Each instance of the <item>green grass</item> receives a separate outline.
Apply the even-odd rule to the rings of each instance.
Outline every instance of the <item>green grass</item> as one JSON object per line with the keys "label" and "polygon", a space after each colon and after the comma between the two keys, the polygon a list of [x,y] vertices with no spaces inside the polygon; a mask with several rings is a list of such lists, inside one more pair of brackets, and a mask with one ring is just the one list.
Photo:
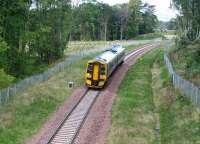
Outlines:
{"label": "green grass", "polygon": [[[115,45],[120,43],[124,44],[127,42],[125,41],[73,41],[68,44],[68,48],[65,51],[65,53],[66,55],[78,52],[89,49],[96,47],[100,48],[101,51],[101,47],[105,47],[107,45]],[[133,44],[135,45],[130,45],[133,46],[138,46],[138,44]]]}
{"label": "green grass", "polygon": [[[125,47],[125,52],[128,53],[136,49],[143,47],[145,44],[139,44],[135,45],[130,45]],[[146,44],[148,44],[147,42]]]}
{"label": "green grass", "polygon": [[[167,69],[161,65],[156,68],[160,71],[160,75],[157,75],[155,81],[156,81],[161,84],[158,88],[155,93],[159,99],[160,100],[160,104],[157,108],[158,111],[160,116],[161,142],[163,144],[184,144],[182,143],[191,144],[196,144],[200,143],[200,113],[199,109],[195,106],[186,98],[181,95],[178,90],[174,89],[171,83],[170,84],[171,80],[167,72]],[[158,95],[159,92],[159,97]]]}
{"label": "green grass", "polygon": [[139,35],[133,39],[136,40],[149,40],[157,38],[162,38],[163,36],[163,34],[161,33],[150,33],[148,34]]}
{"label": "green grass", "polygon": [[151,67],[156,57],[160,50],[154,50],[139,61],[135,65],[131,67],[121,85],[118,92],[118,96],[116,101],[113,107],[112,114],[112,125],[109,133],[108,144],[122,144],[139,143],[137,144],[144,143],[150,143],[154,144],[157,143],[156,137],[156,133],[154,130],[156,121],[155,120],[154,108],[153,97],[153,93],[151,85],[152,79],[151,71]]}
{"label": "green grass", "polygon": [[67,55],[82,51],[82,50],[86,50],[97,46],[104,46],[111,43],[111,41],[71,41],[71,43],[70,41],[66,50],[65,49],[65,54]]}
{"label": "green grass", "polygon": [[[44,122],[48,119],[49,115],[53,112],[68,98],[74,89],[80,86],[84,84],[84,79],[85,67],[88,60],[93,58],[97,53],[94,53],[89,56],[82,58],[69,67],[63,72],[57,74],[45,82],[31,88],[22,93],[20,93],[15,96],[6,104],[0,107],[0,143],[4,143],[15,144],[22,143],[28,138],[32,135],[37,132]],[[70,90],[68,87],[68,81],[75,81],[75,88]],[[135,45],[127,47],[129,51],[138,47],[134,46]]]}
{"label": "green grass", "polygon": [[[45,82],[33,87],[22,93],[20,93],[15,96],[6,104],[0,107],[0,144],[18,144],[23,143],[26,139],[31,137],[35,133],[36,133],[48,118],[50,114],[54,112],[64,101],[68,99],[74,89],[84,84],[84,74],[87,61],[95,56],[97,54],[92,54],[84,58],[82,58],[69,67],[64,71],[54,76]],[[71,80],[75,82],[75,87],[72,89],[68,88],[68,82]]]}
{"label": "green grass", "polygon": [[200,143],[200,113],[199,109],[194,106],[189,100],[185,98],[180,94],[178,90],[174,89],[171,83],[171,78],[169,77],[167,69],[165,67],[163,60],[163,50],[158,49],[149,53],[139,60],[135,65],[131,67],[121,85],[118,92],[118,96],[114,104],[112,111],[112,116],[111,125],[108,137],[108,144],[151,144],[196,144]]}

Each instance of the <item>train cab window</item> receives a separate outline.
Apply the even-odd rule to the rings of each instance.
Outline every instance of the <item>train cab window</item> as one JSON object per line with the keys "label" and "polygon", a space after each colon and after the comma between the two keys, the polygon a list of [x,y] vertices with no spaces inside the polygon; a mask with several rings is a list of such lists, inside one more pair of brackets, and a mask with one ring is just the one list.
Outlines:
{"label": "train cab window", "polygon": [[112,51],[111,49],[112,53],[116,54],[117,52],[117,50],[112,49]]}
{"label": "train cab window", "polygon": [[93,65],[92,64],[88,64],[87,73],[91,73],[93,70]]}

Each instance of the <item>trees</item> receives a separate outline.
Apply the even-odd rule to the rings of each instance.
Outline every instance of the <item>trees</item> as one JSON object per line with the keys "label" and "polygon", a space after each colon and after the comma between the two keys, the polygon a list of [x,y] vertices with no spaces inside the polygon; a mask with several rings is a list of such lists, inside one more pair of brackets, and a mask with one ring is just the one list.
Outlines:
{"label": "trees", "polygon": [[112,7],[106,4],[100,3],[94,0],[90,1],[86,0],[81,2],[81,4],[79,0],[79,5],[73,8],[73,17],[75,18],[73,21],[73,28],[71,32],[71,39],[74,40],[117,40],[128,39],[132,38],[140,33],[142,34],[147,33],[153,32],[157,24],[157,18],[154,14],[154,6],[146,4],[144,6],[140,0],[132,0],[128,3],[123,4],[119,4],[112,6]]}
{"label": "trees", "polygon": [[141,7],[142,3],[141,0],[130,0],[129,3],[130,17],[127,23],[128,26],[126,30],[126,38],[129,39],[137,35],[138,35],[139,31],[139,25],[141,18]]}
{"label": "trees", "polygon": [[179,15],[178,18],[177,17],[179,28],[179,32],[180,36],[187,37],[188,40],[193,41],[194,41],[200,38],[200,1],[198,0],[173,0],[173,7],[177,9],[180,13],[180,17]]}
{"label": "trees", "polygon": [[35,64],[44,63],[50,63],[63,56],[63,53],[66,46],[68,40],[68,36],[70,29],[70,18],[71,20],[70,11],[70,0],[22,0],[12,0],[8,1],[0,0],[1,6],[0,4],[1,24],[0,22],[1,30],[1,35],[0,39],[1,43],[0,48],[1,50],[7,43],[6,50],[4,53],[4,57],[7,61],[7,65],[4,64],[3,66],[7,72],[16,76],[26,75],[28,69],[27,68],[28,65],[32,65],[33,68]]}
{"label": "trees", "polygon": [[142,7],[141,22],[140,20],[139,27],[139,34],[153,33],[155,29],[157,24],[158,24],[158,20],[155,14],[154,15],[155,10],[155,6],[147,4],[146,2]]}
{"label": "trees", "polygon": [[107,40],[108,30],[108,23],[113,11],[112,12],[112,8],[107,4],[99,3],[100,13],[100,25],[102,26],[104,30],[101,30],[101,39],[104,39],[105,41]]}
{"label": "trees", "polygon": [[130,17],[131,13],[129,9],[128,4],[122,4],[117,6],[118,10],[117,9],[116,17],[120,18],[119,19],[120,33],[120,39],[121,41],[124,37],[123,35],[124,33],[124,29],[128,28],[127,27],[127,24],[128,20]]}
{"label": "trees", "polygon": [[177,28],[177,32],[178,36],[176,41],[177,47],[176,51],[174,51],[173,55],[177,55],[177,62],[183,63],[183,72],[184,70],[186,76],[189,78],[197,79],[198,80],[200,72],[200,1],[198,0],[173,0],[173,7],[177,9],[179,11],[180,15],[176,17]]}
{"label": "trees", "polygon": [[167,26],[167,29],[170,30],[176,30],[177,29],[177,25],[176,18],[175,20],[174,18],[170,20]]}
{"label": "trees", "polygon": [[74,40],[115,40],[130,39],[137,35],[140,31],[141,20],[143,20],[142,26],[144,31],[143,33],[152,32],[146,25],[153,21],[148,17],[153,15],[153,11],[149,11],[142,19],[141,9],[142,4],[140,0],[130,0],[130,3],[116,5],[112,6],[92,0],[73,0],[75,1],[66,0],[0,0],[0,69],[4,69],[6,73],[12,74],[17,77],[22,77],[33,74],[36,68],[44,64],[49,64],[62,57],[68,41],[69,39]]}
{"label": "trees", "polygon": [[55,60],[62,57],[65,48],[68,40],[70,29],[70,21],[71,17],[70,10],[70,2],[69,0],[51,1],[50,0],[44,1],[40,0],[42,1],[36,1],[36,8],[31,11],[31,16],[33,20],[31,23],[30,27],[32,26],[35,28],[30,32],[33,34],[34,38],[34,43],[31,45],[33,50],[35,50],[35,54],[40,56],[39,57],[40,61],[48,63],[50,63]]}

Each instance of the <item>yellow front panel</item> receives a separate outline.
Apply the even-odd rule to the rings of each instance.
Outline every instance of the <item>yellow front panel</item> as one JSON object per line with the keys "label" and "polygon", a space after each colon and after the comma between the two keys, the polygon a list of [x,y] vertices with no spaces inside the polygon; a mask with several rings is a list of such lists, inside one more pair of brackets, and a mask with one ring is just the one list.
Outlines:
{"label": "yellow front panel", "polygon": [[91,85],[91,83],[92,85],[91,80],[86,80],[86,84]]}
{"label": "yellow front panel", "polygon": [[100,87],[104,87],[103,86],[105,82],[104,81],[100,81],[99,84]]}
{"label": "yellow front panel", "polygon": [[99,65],[98,64],[94,64],[93,76],[93,80],[98,80],[99,76]]}

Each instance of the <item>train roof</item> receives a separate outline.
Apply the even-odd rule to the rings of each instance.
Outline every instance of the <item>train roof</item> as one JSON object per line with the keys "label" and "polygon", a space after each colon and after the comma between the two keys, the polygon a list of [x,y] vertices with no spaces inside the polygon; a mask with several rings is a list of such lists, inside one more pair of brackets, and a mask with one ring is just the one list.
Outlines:
{"label": "train roof", "polygon": [[121,45],[117,45],[113,46],[105,51],[101,54],[97,56],[92,60],[94,61],[98,61],[106,63],[108,63],[113,60],[115,56],[124,51],[125,47],[124,49]]}

